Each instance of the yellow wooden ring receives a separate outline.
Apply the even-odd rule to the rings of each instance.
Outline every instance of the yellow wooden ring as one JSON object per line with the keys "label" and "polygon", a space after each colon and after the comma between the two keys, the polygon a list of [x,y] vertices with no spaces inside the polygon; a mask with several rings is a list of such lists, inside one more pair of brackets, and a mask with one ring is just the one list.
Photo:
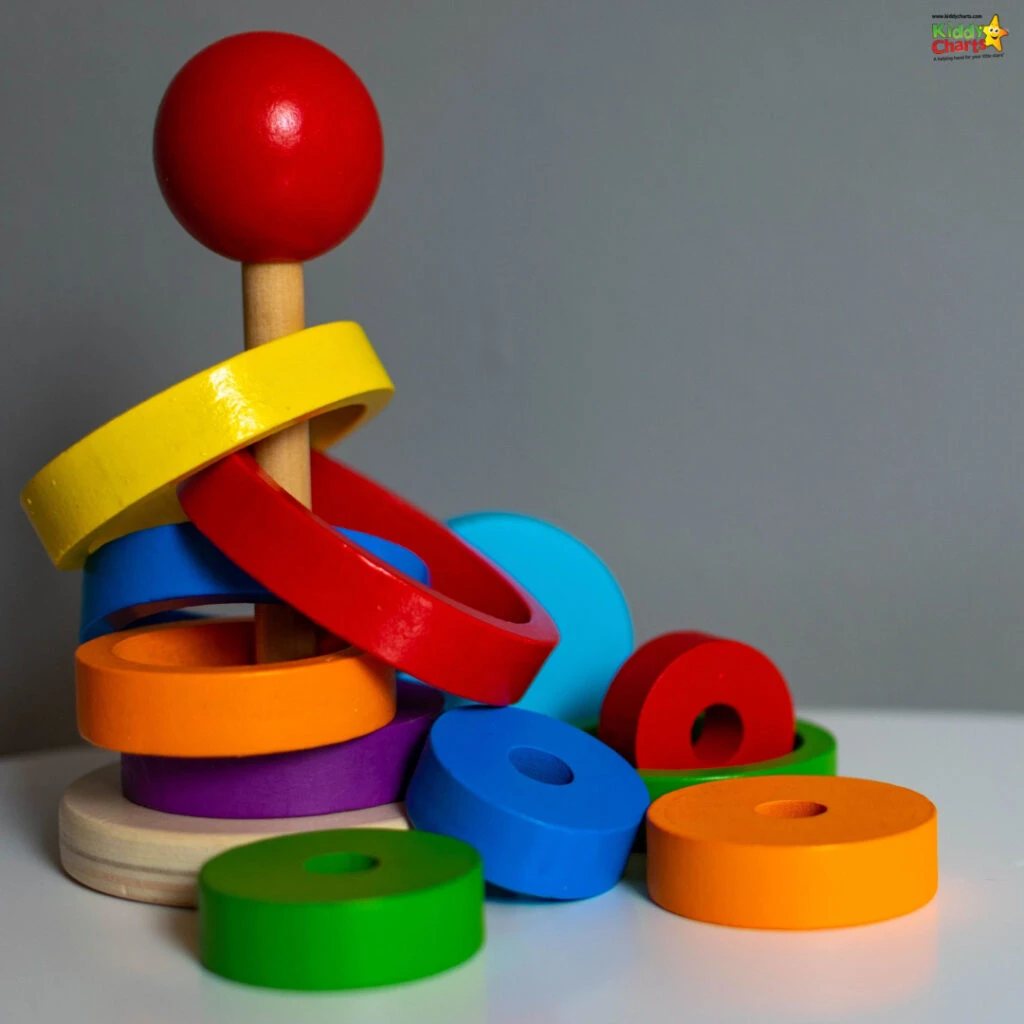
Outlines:
{"label": "yellow wooden ring", "polygon": [[80,569],[89,553],[105,543],[135,530],[185,520],[176,495],[176,484],[214,461],[298,422],[310,420],[311,446],[322,450],[376,415],[392,397],[393,384],[358,323],[342,322],[313,327],[243,352],[168,388],[103,425],[56,457],[32,478],[21,494],[22,505],[55,565],[61,569]]}

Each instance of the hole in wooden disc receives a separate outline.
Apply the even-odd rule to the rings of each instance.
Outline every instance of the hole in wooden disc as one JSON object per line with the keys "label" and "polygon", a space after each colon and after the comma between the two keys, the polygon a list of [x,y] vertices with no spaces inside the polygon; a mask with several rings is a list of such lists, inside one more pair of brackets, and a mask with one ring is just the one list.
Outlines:
{"label": "hole in wooden disc", "polygon": [[695,720],[691,728],[691,744],[695,755],[699,761],[711,765],[719,765],[728,762],[736,753],[742,743],[743,735],[742,719],[733,707],[723,704],[713,704],[706,708]]}
{"label": "hole in wooden disc", "polygon": [[574,775],[569,765],[560,758],[545,751],[529,747],[516,747],[509,751],[509,759],[515,769],[524,775],[536,781],[552,785],[565,785],[573,781]]}
{"label": "hole in wooden disc", "polygon": [[755,812],[761,815],[771,817],[789,819],[813,817],[827,812],[827,806],[813,801],[791,800],[776,800],[762,803],[754,808]]}
{"label": "hole in wooden disc", "polygon": [[380,861],[376,858],[365,854],[349,852],[333,852],[312,857],[303,863],[305,870],[318,874],[342,874],[353,873],[368,870],[377,866]]}

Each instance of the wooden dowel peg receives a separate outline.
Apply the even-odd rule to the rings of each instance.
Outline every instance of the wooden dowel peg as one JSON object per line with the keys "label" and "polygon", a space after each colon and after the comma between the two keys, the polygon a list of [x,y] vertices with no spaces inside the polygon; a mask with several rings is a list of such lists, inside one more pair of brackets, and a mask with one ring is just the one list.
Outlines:
{"label": "wooden dowel peg", "polygon": [[[242,280],[244,339],[245,348],[250,349],[303,329],[305,325],[303,268],[301,263],[242,263]],[[309,620],[287,605],[255,605],[255,657],[257,662],[274,662],[299,659],[312,656],[316,649],[315,627]],[[311,507],[311,498],[308,424],[303,421],[253,445],[253,453],[260,466],[281,486],[307,507]]]}

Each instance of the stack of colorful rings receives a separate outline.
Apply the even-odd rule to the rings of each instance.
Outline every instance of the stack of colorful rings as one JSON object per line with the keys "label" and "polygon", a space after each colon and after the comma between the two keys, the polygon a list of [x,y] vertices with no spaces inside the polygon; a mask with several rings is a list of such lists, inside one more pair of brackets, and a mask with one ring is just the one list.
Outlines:
{"label": "stack of colorful rings", "polygon": [[[355,324],[333,324],[307,330],[234,357],[165,391],[97,430],[52,461],[26,487],[22,502],[54,562],[61,568],[84,567],[81,643],[75,658],[79,731],[93,744],[122,753],[120,793],[105,772],[64,797],[61,834],[65,865],[76,878],[107,892],[158,902],[195,904],[195,875],[209,852],[254,838],[238,821],[268,823],[255,835],[351,825],[408,828],[401,800],[422,744],[448,693],[495,705],[519,699],[558,639],[553,623],[528,592],[438,522],[353,470],[314,452],[312,511],[278,487],[242,448],[301,419],[308,420],[315,449],[326,446],[376,414],[390,399],[393,385],[362,332]],[[195,608],[282,601],[298,608],[320,628],[318,653],[303,660],[254,664],[252,620],[196,617]],[[133,839],[112,856],[111,815]],[[395,682],[396,668],[428,684]],[[173,884],[155,884],[154,877],[173,868]]]}

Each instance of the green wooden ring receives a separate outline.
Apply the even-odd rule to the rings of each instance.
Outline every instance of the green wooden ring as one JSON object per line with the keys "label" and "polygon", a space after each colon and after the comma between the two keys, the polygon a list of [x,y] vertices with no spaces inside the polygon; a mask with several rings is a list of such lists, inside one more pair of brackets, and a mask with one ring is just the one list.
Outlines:
{"label": "green wooden ring", "polygon": [[476,850],[459,840],[426,832],[367,829],[342,829],[276,837],[235,848],[208,860],[199,874],[200,956],[207,969],[233,980],[274,989],[337,990],[396,983],[435,974],[467,960],[482,946],[484,936],[482,864]]}
{"label": "green wooden ring", "polygon": [[[835,775],[837,770],[837,744],[834,735],[827,730],[806,720],[797,719],[793,751],[777,758],[747,764],[703,769],[670,770],[658,769],[640,769],[639,774],[647,787],[652,802],[667,793],[701,783],[741,777],[772,775]],[[580,729],[597,736],[597,721],[577,724]]]}

